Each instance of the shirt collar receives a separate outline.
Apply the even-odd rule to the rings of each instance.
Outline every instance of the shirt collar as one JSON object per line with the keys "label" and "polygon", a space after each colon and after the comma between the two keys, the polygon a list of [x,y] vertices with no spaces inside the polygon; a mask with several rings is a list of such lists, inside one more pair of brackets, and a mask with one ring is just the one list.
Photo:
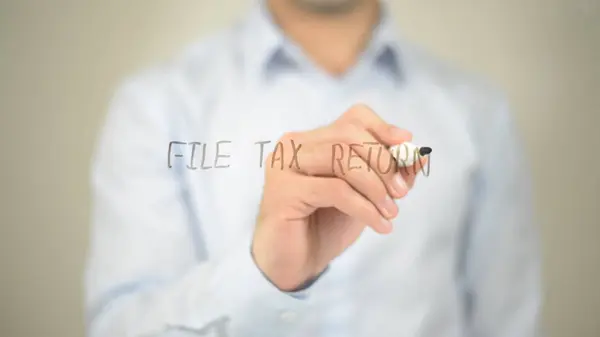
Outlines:
{"label": "shirt collar", "polygon": [[[265,78],[282,69],[294,65],[294,61],[286,55],[286,46],[289,46],[289,40],[274,21],[264,0],[260,0],[251,10],[244,32],[243,41],[246,64],[251,75],[260,78]],[[369,46],[363,56],[375,63],[375,66],[380,67],[391,74],[396,80],[400,80],[402,73],[400,48],[396,32],[396,28],[387,4],[382,1],[381,6],[381,18],[373,33]]]}

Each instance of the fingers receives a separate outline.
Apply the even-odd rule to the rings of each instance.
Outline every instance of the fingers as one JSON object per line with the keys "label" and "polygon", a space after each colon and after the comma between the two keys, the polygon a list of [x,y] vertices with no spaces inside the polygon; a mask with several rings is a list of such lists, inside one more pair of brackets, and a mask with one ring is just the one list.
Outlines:
{"label": "fingers", "polygon": [[415,183],[416,179],[420,172],[424,171],[428,172],[429,158],[428,156],[426,157],[420,157],[412,166],[408,167],[403,167],[399,168],[399,173],[403,179],[406,183],[409,189],[412,189]]}
{"label": "fingers", "polygon": [[342,115],[335,123],[344,124],[353,124],[362,127],[371,133],[381,143],[387,146],[395,145],[412,140],[412,135],[409,131],[401,129],[386,122],[370,108],[363,104],[358,104],[353,106]]}
{"label": "fingers", "polygon": [[[367,130],[382,144],[387,147],[412,141],[412,134],[408,131],[389,124],[380,117],[370,108],[363,104],[357,104],[350,108],[336,123],[345,124],[352,124],[360,126]],[[400,198],[404,196],[412,186],[414,182],[414,176],[409,184],[405,181],[405,177],[401,174],[397,174],[392,177],[397,181],[394,185],[398,186],[399,193],[395,197]]]}
{"label": "fingers", "polygon": [[359,177],[362,173],[367,178],[378,177],[384,185],[389,195],[395,198],[400,198],[408,193],[408,189],[402,178],[397,172],[395,161],[385,145],[380,143],[373,135],[366,130],[353,124],[338,124],[325,129],[319,129],[308,136],[313,139],[318,139],[317,143],[307,144],[302,155],[302,164],[300,168],[302,172],[309,175],[328,176],[337,176],[344,179],[348,177]]}
{"label": "fingers", "polygon": [[381,215],[377,208],[368,200],[349,185],[346,181],[336,178],[299,176],[300,182],[299,187],[306,203],[315,208],[320,208],[333,207],[353,218],[367,225],[377,232],[383,234],[391,233],[392,225],[390,221]]}
{"label": "fingers", "polygon": [[[344,181],[366,198],[380,211],[383,216],[390,219],[396,216],[398,211],[396,204],[390,196],[386,185],[376,171],[370,168],[369,163],[355,153],[354,154],[350,164],[349,157],[352,146],[339,143],[330,144],[325,143],[318,144],[306,149],[302,158],[303,162],[298,172],[306,175],[318,177],[335,177]],[[390,169],[396,163],[391,160]]]}
{"label": "fingers", "polygon": [[[387,233],[392,228],[388,221],[398,214],[398,207],[392,198],[402,198],[414,184],[414,174],[403,174],[404,167],[399,171],[395,160],[389,150],[389,146],[411,141],[413,136],[409,132],[390,125],[383,120],[369,108],[363,105],[355,105],[332,124],[311,131],[288,133],[281,138],[276,148],[267,158],[273,168],[273,163],[280,160],[280,169],[294,175],[299,182],[294,184],[308,195],[306,203],[318,208],[325,207],[333,207],[367,224],[379,233]],[[282,148],[277,152],[281,143]]]}

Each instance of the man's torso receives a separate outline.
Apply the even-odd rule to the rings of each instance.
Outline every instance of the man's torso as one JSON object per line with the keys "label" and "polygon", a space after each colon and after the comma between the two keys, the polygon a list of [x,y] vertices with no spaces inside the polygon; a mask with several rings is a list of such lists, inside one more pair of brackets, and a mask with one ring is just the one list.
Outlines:
{"label": "man's torso", "polygon": [[[316,73],[288,70],[263,82],[248,76],[240,30],[232,30],[216,36],[193,48],[178,61],[148,76],[157,83],[158,109],[165,109],[173,141],[200,142],[195,151],[194,168],[189,168],[191,146],[179,147],[185,157],[174,160],[172,169],[180,172],[181,183],[189,202],[190,211],[200,222],[191,224],[207,259],[217,261],[232,247],[247,243],[251,237],[264,182],[264,160],[284,132],[309,130],[334,121],[352,104],[365,103],[386,121],[413,132],[414,143],[433,147],[428,176],[420,175],[412,192],[397,202],[400,210],[391,235],[379,235],[367,228],[357,242],[332,263],[326,275],[311,288],[310,304],[305,311],[282,315],[282,324],[299,336],[316,335],[330,331],[334,334],[364,336],[388,335],[403,336],[459,336],[465,302],[460,283],[461,240],[468,217],[472,175],[477,167],[477,151],[473,137],[476,102],[469,99],[481,97],[471,93],[472,85],[447,75],[453,73],[435,63],[419,59],[419,54],[408,48],[403,56],[403,79],[397,82],[376,71],[357,72],[346,81],[328,78]],[[289,165],[293,154],[284,152],[282,160],[274,165]],[[221,157],[216,162],[217,143]],[[261,153],[260,143],[268,142]]]}

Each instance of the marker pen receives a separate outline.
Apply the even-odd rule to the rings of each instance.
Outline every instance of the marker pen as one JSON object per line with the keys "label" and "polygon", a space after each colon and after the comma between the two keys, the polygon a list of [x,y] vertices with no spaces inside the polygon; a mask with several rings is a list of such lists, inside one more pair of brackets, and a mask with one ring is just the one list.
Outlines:
{"label": "marker pen", "polygon": [[408,142],[404,142],[404,143],[392,146],[388,149],[396,160],[399,167],[409,167],[413,165],[419,158],[429,155],[433,150],[429,147],[420,147],[412,143]]}

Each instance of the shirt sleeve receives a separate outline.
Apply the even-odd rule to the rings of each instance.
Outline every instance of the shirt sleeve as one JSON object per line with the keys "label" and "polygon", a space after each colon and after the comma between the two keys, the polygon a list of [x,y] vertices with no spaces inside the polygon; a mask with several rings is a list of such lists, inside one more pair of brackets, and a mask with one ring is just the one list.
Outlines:
{"label": "shirt sleeve", "polygon": [[[196,226],[185,199],[186,187],[177,177],[176,171],[167,167],[167,154],[170,119],[177,109],[169,109],[164,100],[164,89],[154,81],[143,79],[128,82],[119,89],[113,100],[93,158],[92,182],[91,239],[85,277],[85,301],[87,317],[87,335],[95,337],[122,337],[190,335],[234,336],[269,335],[263,331],[276,330],[281,310],[295,310],[305,305],[305,301],[279,290],[266,279],[254,263],[250,250],[251,242],[240,242],[231,248],[227,256],[198,260],[191,227]],[[208,223],[212,227],[220,224]]]}
{"label": "shirt sleeve", "polygon": [[467,228],[464,256],[464,282],[467,298],[469,336],[486,337],[498,336],[531,337],[540,335],[538,323],[541,305],[540,255],[538,234],[535,223],[532,198],[531,179],[527,159],[515,127],[507,103],[504,101],[496,106],[490,115],[486,115],[485,128],[480,123],[478,142],[477,146],[480,150],[480,167],[474,187],[471,218]]}

